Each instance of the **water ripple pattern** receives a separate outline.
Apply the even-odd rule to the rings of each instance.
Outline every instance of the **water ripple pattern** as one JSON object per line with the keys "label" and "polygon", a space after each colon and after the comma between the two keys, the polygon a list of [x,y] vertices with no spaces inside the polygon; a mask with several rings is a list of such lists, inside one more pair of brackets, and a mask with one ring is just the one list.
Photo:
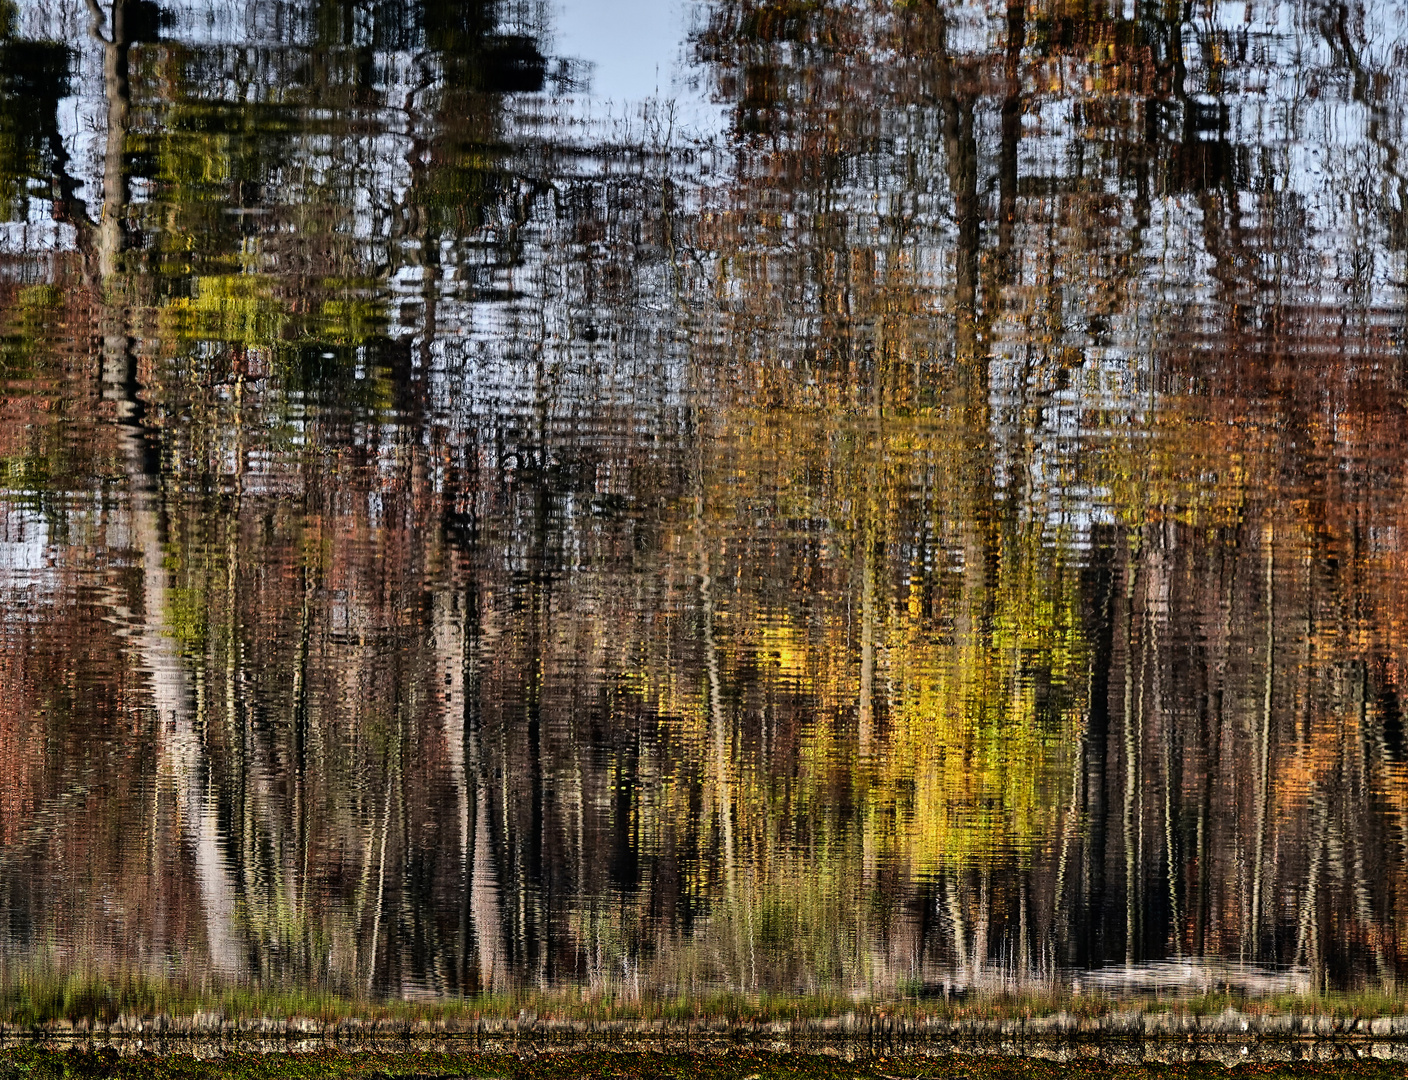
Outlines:
{"label": "water ripple pattern", "polygon": [[416,999],[554,989],[630,998],[732,992],[885,997],[1060,986],[1112,994],[1278,993],[1400,984],[1408,966],[1408,381],[1408,11],[1400,0],[1157,2],[810,0],[0,0],[0,977],[73,972]]}

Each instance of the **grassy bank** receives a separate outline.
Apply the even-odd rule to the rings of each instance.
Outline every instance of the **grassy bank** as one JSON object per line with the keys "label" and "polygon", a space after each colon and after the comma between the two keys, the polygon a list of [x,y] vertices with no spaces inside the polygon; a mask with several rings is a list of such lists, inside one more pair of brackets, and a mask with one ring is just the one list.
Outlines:
{"label": "grassy bank", "polygon": [[1378,991],[1251,998],[1222,993],[1198,996],[1130,997],[1055,992],[989,993],[958,998],[916,994],[879,999],[828,994],[747,994],[718,991],[693,995],[599,995],[569,988],[549,993],[529,992],[424,1001],[388,1000],[237,983],[187,982],[138,974],[28,972],[0,974],[0,1023],[9,1028],[41,1028],[63,1022],[106,1029],[125,1017],[220,1020],[234,1023],[264,1019],[308,1021],[320,1027],[349,1022],[386,1027],[462,1029],[486,1021],[529,1024],[669,1024],[752,1025],[847,1018],[853,1021],[1001,1020],[1047,1017],[1062,1013],[1080,1019],[1132,1013],[1210,1016],[1233,1009],[1249,1017],[1287,1016],[1365,1019],[1408,1016],[1408,996]]}

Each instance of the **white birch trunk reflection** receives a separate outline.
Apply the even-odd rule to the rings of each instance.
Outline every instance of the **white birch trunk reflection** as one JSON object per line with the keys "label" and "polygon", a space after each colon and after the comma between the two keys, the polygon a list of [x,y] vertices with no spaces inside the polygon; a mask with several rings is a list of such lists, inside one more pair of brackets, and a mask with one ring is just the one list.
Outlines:
{"label": "white birch trunk reflection", "polygon": [[141,469],[143,451],[140,431],[131,429],[124,433],[131,498],[132,535],[141,559],[143,575],[143,615],[133,638],[149,678],[160,741],[160,776],[172,787],[183,836],[191,851],[202,905],[210,966],[215,973],[227,976],[237,974],[241,966],[239,937],[235,924],[235,890],[221,845],[216,799],[208,777],[203,738],[194,721],[194,692],[190,674],[165,621],[169,589],[161,536],[159,497]]}
{"label": "white birch trunk reflection", "polygon": [[[132,543],[140,558],[143,577],[142,615],[132,637],[149,680],[160,742],[159,777],[171,785],[184,839],[191,849],[202,906],[209,962],[214,974],[232,976],[240,969],[240,949],[235,923],[235,891],[221,846],[215,798],[208,777],[202,735],[196,728],[193,682],[166,621],[170,586],[162,542],[162,510],[159,485],[148,472],[137,386],[137,358],[121,312],[109,309],[103,369],[106,397],[115,398],[122,431],[120,440],[129,487]],[[108,127],[105,150],[103,215],[99,231],[99,268],[105,289],[118,289],[128,189],[124,160],[130,103],[127,77],[128,47],[124,24],[125,2],[115,0],[108,39],[100,35],[101,11],[91,2],[92,34],[104,43],[104,90],[108,100]]]}

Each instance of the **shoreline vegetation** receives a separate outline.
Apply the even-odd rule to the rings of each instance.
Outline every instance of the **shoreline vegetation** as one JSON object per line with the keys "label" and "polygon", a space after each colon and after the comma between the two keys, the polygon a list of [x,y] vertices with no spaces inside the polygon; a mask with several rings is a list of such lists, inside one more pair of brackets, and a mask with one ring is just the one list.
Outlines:
{"label": "shoreline vegetation", "polygon": [[1082,993],[1050,988],[948,994],[922,991],[882,998],[861,998],[838,994],[714,993],[668,994],[595,993],[570,988],[427,1000],[381,999],[238,984],[199,984],[135,974],[125,976],[34,974],[0,973],[0,1042],[39,1038],[251,1039],[326,1042],[431,1041],[469,1037],[566,1045],[616,1041],[680,1044],[699,1038],[822,1048],[830,1044],[972,1040],[1171,1039],[1364,1039],[1408,1042],[1408,996],[1387,989],[1259,996],[1222,992],[1188,995]]}
{"label": "shoreline vegetation", "polygon": [[1044,1080],[1075,1076],[1156,1079],[1244,1076],[1267,1078],[1400,1076],[1408,1062],[1408,998],[1386,990],[1254,997],[1230,992],[1162,997],[1042,990],[856,999],[840,994],[613,995],[568,989],[429,1001],[387,1000],[238,984],[199,984],[135,974],[123,976],[0,973],[0,1080],[449,1080],[685,1080]]}

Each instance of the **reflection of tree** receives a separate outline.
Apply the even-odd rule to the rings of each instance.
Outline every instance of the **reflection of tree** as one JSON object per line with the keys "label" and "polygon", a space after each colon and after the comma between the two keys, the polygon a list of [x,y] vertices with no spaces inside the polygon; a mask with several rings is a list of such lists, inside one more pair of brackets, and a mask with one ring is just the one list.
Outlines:
{"label": "reflection of tree", "polygon": [[70,93],[69,50],[58,43],[20,40],[15,34],[16,7],[8,1],[0,6],[0,222],[23,222],[30,193],[26,180],[42,184],[54,207],[54,218],[59,221],[71,220],[78,212],[75,201],[76,184],[69,170],[69,155],[60,134],[57,113],[60,100]]}
{"label": "reflection of tree", "polygon": [[[104,395],[116,399],[119,421],[124,429],[120,439],[130,491],[130,518],[134,547],[140,552],[143,582],[141,622],[134,634],[137,655],[150,680],[154,726],[161,749],[159,775],[172,785],[185,843],[190,847],[199,888],[208,959],[215,973],[230,976],[241,968],[234,922],[235,896],[225,865],[215,806],[206,782],[204,735],[198,728],[198,710],[190,675],[168,625],[169,585],[163,542],[163,514],[161,482],[150,446],[137,369],[136,345],[115,306],[105,317]],[[106,38],[95,21],[93,33],[102,40],[104,53],[104,89],[108,104],[108,128],[104,170],[103,212],[97,243],[101,288],[117,301],[127,292],[117,276],[125,240],[125,221],[129,194],[125,157],[130,104],[127,71],[129,47],[125,0],[115,0]]]}
{"label": "reflection of tree", "polygon": [[[1313,199],[1289,189],[1287,158],[1238,121],[1237,36],[1147,4],[1132,19],[1058,5],[1009,5],[988,22],[963,7],[718,3],[698,44],[736,114],[730,173],[691,191],[689,153],[666,148],[642,167],[572,154],[514,128],[498,90],[542,85],[542,56],[483,5],[315,4],[307,15],[316,46],[244,51],[176,40],[151,50],[124,32],[127,0],[106,43],[105,217],[91,232],[102,293],[4,285],[4,358],[84,433],[66,441],[49,410],[4,402],[2,450],[60,532],[121,553],[98,602],[4,647],[52,741],[80,761],[62,634],[94,636],[93,670],[127,696],[91,718],[131,717],[153,755],[47,775],[17,714],[1,717],[26,763],[0,801],[7,906],[55,830],[130,882],[119,826],[140,819],[145,851],[183,850],[182,864],[142,866],[155,906],[136,964],[204,939],[215,967],[372,993],[476,992],[576,979],[597,993],[650,988],[894,988],[904,981],[1018,981],[1061,968],[1208,955],[1307,964],[1324,983],[1391,977],[1408,947],[1396,925],[1408,884],[1404,852],[1398,343],[1367,271],[1347,274],[1348,305],[1320,306]],[[1365,152],[1396,160],[1371,55],[1349,18],[1324,23],[1349,95],[1377,126]],[[6,177],[62,174],[57,126],[42,120]],[[90,521],[60,495],[110,475],[126,517]],[[101,380],[53,345],[63,323],[104,341]],[[1393,200],[1366,196],[1374,258],[1388,258]],[[55,908],[26,893],[18,921],[43,928]],[[118,793],[101,811],[70,808],[102,783]],[[51,116],[61,82],[19,96]],[[60,571],[72,596],[86,580],[77,554]],[[159,773],[171,777],[156,811],[140,795]]]}
{"label": "reflection of tree", "polygon": [[[885,128],[878,102],[907,110],[906,147],[925,144],[915,136],[916,117],[932,116],[942,136],[953,225],[931,241],[950,262],[939,302],[952,307],[952,336],[937,334],[937,348],[952,348],[958,363],[941,391],[951,401],[970,391],[955,468],[975,463],[960,522],[987,523],[990,533],[975,527],[961,564],[973,576],[965,595],[989,597],[960,632],[975,650],[960,670],[975,671],[999,648],[992,626],[998,569],[1011,565],[1025,515],[1051,512],[1038,478],[1059,469],[1063,484],[1108,483],[1115,494],[1119,525],[1099,535],[1082,602],[1090,613],[1090,711],[1067,819],[1080,827],[1055,829],[1055,910],[1064,913],[1056,954],[1085,962],[1225,950],[1233,939],[1243,956],[1276,957],[1285,928],[1267,926],[1290,883],[1273,870],[1270,854],[1286,810],[1271,805],[1281,771],[1278,729],[1287,706],[1274,675],[1289,644],[1276,627],[1288,618],[1273,594],[1280,588],[1281,530],[1269,524],[1260,532],[1277,543],[1245,542],[1232,567],[1211,579],[1209,616],[1220,650],[1234,650],[1228,634],[1259,630],[1259,665],[1237,663],[1227,651],[1209,659],[1208,698],[1200,708],[1182,699],[1188,671],[1166,642],[1180,638],[1167,613],[1208,610],[1180,585],[1190,536],[1157,521],[1182,514],[1189,491],[1175,486],[1190,450],[1207,462],[1197,427],[1181,429],[1159,369],[1131,373],[1149,386],[1127,403],[1146,424],[1155,416],[1148,406],[1166,409],[1156,434],[1173,440],[1166,449],[1138,441],[1091,442],[1083,461],[1062,461],[1047,430],[1066,384],[1102,359],[1121,320],[1152,315],[1161,329],[1168,325],[1162,305],[1151,307],[1139,298],[1132,268],[1146,256],[1142,235],[1156,212],[1166,216],[1192,192],[1216,275],[1227,289],[1230,341],[1247,342],[1260,330],[1246,302],[1281,286],[1304,266],[1273,259],[1271,252],[1296,246],[1297,197],[1290,193],[1258,214],[1266,222],[1249,229],[1242,194],[1256,165],[1236,137],[1225,106],[1210,105],[1225,83],[1221,59],[1195,70],[1183,54],[1187,28],[1151,9],[1133,23],[1055,11],[1011,11],[992,51],[955,57],[948,41],[948,12],[908,11],[898,29],[917,55],[936,58],[928,68],[916,62],[895,79],[866,66],[853,14],[799,13],[809,42],[829,42],[826,61],[847,68],[847,77],[821,82],[806,50],[785,53],[755,41],[730,54],[727,28],[756,19],[795,28],[776,6],[723,6],[704,43],[709,56],[737,65],[718,84],[725,95],[735,94],[766,141],[758,144],[755,175],[806,175],[789,163],[806,130],[857,132],[856,160],[875,170],[862,146]],[[745,283],[718,293],[756,297],[758,307],[739,306],[731,314],[737,341],[790,340],[785,321],[807,310],[841,310],[838,355],[862,342],[881,357],[878,341],[897,334],[878,312],[898,310],[892,298],[865,307],[852,281],[835,309],[805,286],[793,294],[807,297],[795,311],[768,309],[774,283],[806,280],[806,264],[788,261],[786,232],[755,224],[749,215],[769,201],[760,188],[742,193],[732,234],[710,224],[709,245],[728,249],[721,265]],[[1053,175],[1023,177],[1020,115],[1043,94],[1043,64],[1067,63],[1088,56],[1097,90],[1070,96],[1075,120],[1096,131],[1089,159],[1038,159]],[[814,221],[864,221],[863,192],[799,185],[789,193],[791,211],[806,207]],[[871,685],[869,618],[875,587],[868,558],[854,599],[859,616],[862,687]],[[1107,174],[1124,188],[1135,217],[1131,228],[1092,227],[1121,206],[1083,187]],[[853,267],[888,250],[887,219],[881,211],[870,234],[837,261]],[[958,904],[950,921],[982,939],[981,925],[993,902],[986,879],[976,882],[977,923]],[[872,368],[855,365],[844,376],[857,399],[890,388]],[[1117,91],[1143,86],[1148,127],[1118,105]],[[1238,762],[1250,762],[1252,786],[1228,789],[1227,756],[1235,742]],[[827,368],[811,360],[835,346],[816,337],[805,362],[777,356],[812,379]],[[1235,55],[1218,30],[1196,40],[1202,58]],[[1004,933],[1028,941],[1027,892]],[[773,409],[791,404],[773,391],[778,382],[746,372]],[[1083,321],[1091,343],[1087,353],[1046,345],[1073,337]],[[1248,938],[1209,939],[1210,922],[1231,920]],[[822,150],[817,176],[857,176]],[[1208,893],[1235,880],[1241,915]],[[1213,838],[1236,835],[1243,875]],[[770,364],[769,357],[744,349],[733,372]],[[1243,514],[1261,512],[1262,498],[1243,487],[1238,497]],[[1098,302],[1090,305],[1072,285],[1088,271]],[[1006,387],[988,375],[1011,370],[1018,400],[1009,408]],[[983,467],[997,458],[1001,480],[983,488]],[[968,966],[969,944],[955,937],[954,954],[959,966]],[[1247,476],[1225,462],[1200,466],[1224,476]],[[862,743],[868,738],[868,695],[861,693]],[[1191,911],[1197,942],[1184,938],[1184,911]],[[1177,259],[1166,252],[1161,273],[1181,273]],[[995,179],[995,205],[981,195],[990,174]],[[1233,395],[1242,404],[1261,392],[1248,385]],[[1197,747],[1195,764],[1179,758],[1182,747]],[[868,28],[887,44],[885,19]],[[824,401],[808,384],[798,401]],[[1069,232],[1048,226],[1054,219],[1076,223]],[[913,92],[925,75],[933,80],[927,94]],[[765,56],[775,58],[763,80],[757,74]],[[886,521],[904,520],[892,499]],[[984,231],[991,204],[997,215],[993,231]],[[1036,858],[1034,886],[1048,872]],[[1192,812],[1183,802],[1189,790],[1198,792]],[[1296,421],[1289,430],[1309,434],[1310,424]],[[1286,327],[1269,309],[1264,324]],[[1165,114],[1178,118],[1172,128],[1155,121]],[[1036,182],[1055,198],[1038,201]],[[1178,346],[1168,344],[1155,355],[1171,357]],[[1225,729],[1245,724],[1246,740]],[[1134,241],[1127,253],[1116,247],[1125,236]],[[1020,364],[1008,360],[1012,351],[1026,351]],[[1014,320],[1026,339],[1009,337]],[[872,448],[872,460],[894,460]],[[928,115],[921,102],[939,102]],[[1173,380],[1191,367],[1180,362]],[[732,80],[747,64],[748,78]],[[963,776],[976,772],[965,760]]]}

